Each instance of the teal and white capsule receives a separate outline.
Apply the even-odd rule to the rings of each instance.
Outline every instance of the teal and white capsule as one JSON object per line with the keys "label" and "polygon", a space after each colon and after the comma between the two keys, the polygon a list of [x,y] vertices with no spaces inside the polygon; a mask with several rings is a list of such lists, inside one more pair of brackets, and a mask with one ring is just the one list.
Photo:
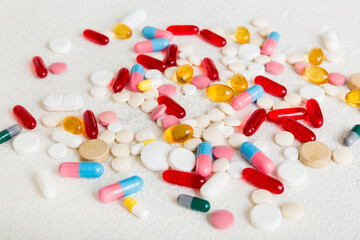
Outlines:
{"label": "teal and white capsule", "polygon": [[134,48],[137,53],[146,53],[160,51],[165,49],[170,45],[170,41],[166,38],[157,38],[155,39],[149,40],[136,43]]}
{"label": "teal and white capsule", "polygon": [[15,124],[0,132],[0,144],[1,144],[9,140],[21,132],[21,126],[19,124]]}
{"label": "teal and white capsule", "polygon": [[94,162],[65,162],[61,164],[60,165],[58,170],[60,175],[64,177],[85,178],[98,178],[102,175],[104,171],[104,167],[100,163]]}
{"label": "teal and white capsule", "polygon": [[347,135],[344,140],[344,144],[348,147],[351,147],[353,145],[359,140],[360,136],[360,124],[357,124],[351,129]]}
{"label": "teal and white capsule", "polygon": [[169,31],[163,30],[156,28],[148,26],[145,26],[142,31],[142,32],[144,36],[145,37],[149,39],[160,38],[166,38],[170,41],[172,41],[173,37],[173,34]]}
{"label": "teal and white capsule", "polygon": [[207,200],[192,196],[184,194],[178,195],[177,202],[182,206],[196,211],[207,212],[210,210],[210,204]]}

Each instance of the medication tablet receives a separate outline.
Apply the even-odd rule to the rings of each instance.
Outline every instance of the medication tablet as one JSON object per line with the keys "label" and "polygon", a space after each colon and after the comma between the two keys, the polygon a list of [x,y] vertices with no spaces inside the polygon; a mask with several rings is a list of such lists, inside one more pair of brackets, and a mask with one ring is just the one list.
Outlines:
{"label": "medication tablet", "polygon": [[230,116],[234,115],[235,113],[235,111],[231,105],[227,103],[223,102],[221,102],[220,104],[219,102],[219,107],[221,111],[222,111],[226,114]]}
{"label": "medication tablet", "polygon": [[293,65],[294,64],[298,62],[303,62],[304,60],[303,54],[301,53],[293,53],[286,56],[286,62]]}
{"label": "medication tablet", "polygon": [[254,45],[260,47],[264,44],[264,39],[261,37],[257,35],[254,35],[250,38],[250,42],[249,43]]}
{"label": "medication tablet", "polygon": [[259,190],[255,190],[251,195],[251,199],[254,205],[262,204],[268,204],[272,203],[274,197],[273,196],[269,191],[262,189],[257,189]]}
{"label": "medication tablet", "polygon": [[108,126],[109,124],[117,121],[117,114],[115,112],[111,111],[105,111],[100,114],[98,118],[99,118],[99,123],[104,126]]}
{"label": "medication tablet", "polygon": [[329,164],[331,155],[331,151],[329,147],[325,144],[317,141],[311,141],[303,144],[300,149],[300,161],[305,165],[309,167],[318,168],[327,166]]}
{"label": "medication tablet", "polygon": [[178,59],[176,63],[177,63],[177,66],[188,65],[192,65],[185,59]]}
{"label": "medication tablet", "polygon": [[307,62],[296,62],[294,66],[295,73],[296,71],[299,75],[300,73],[301,75],[305,73],[305,70],[306,68],[311,66],[311,64]]}
{"label": "medication tablet", "polygon": [[348,85],[351,90],[355,90],[360,88],[360,73],[356,73],[356,74],[351,75],[349,79]]}
{"label": "medication tablet", "polygon": [[274,230],[279,227],[281,223],[282,217],[281,211],[275,206],[268,204],[259,204],[252,208],[251,212],[250,213],[250,220],[253,226],[258,229],[268,231]]}
{"label": "medication tablet", "polygon": [[291,93],[287,94],[284,98],[284,100],[292,106],[299,106],[302,102],[302,97],[299,95],[295,93]]}
{"label": "medication tablet", "polygon": [[112,144],[110,143],[114,142],[115,138],[115,133],[111,131],[107,130],[103,131],[99,134],[97,138],[101,140],[102,140],[108,144]]}
{"label": "medication tablet", "polygon": [[321,87],[324,89],[325,93],[329,95],[330,96],[336,97],[338,94],[338,89],[334,86],[328,83],[324,83],[326,84],[322,84]]}
{"label": "medication tablet", "polygon": [[162,171],[168,169],[169,165],[168,164],[168,158],[170,153],[172,149],[169,145],[163,142],[151,142],[143,147],[141,151],[141,160],[144,166],[150,170],[155,171]]}
{"label": "medication tablet", "polygon": [[301,218],[304,214],[304,207],[300,204],[292,202],[288,203],[285,203],[281,208],[282,214],[286,219],[291,220],[296,220]]}
{"label": "medication tablet", "polygon": [[279,131],[275,136],[275,140],[276,144],[282,147],[287,147],[292,145],[294,141],[294,137],[293,134],[287,131]]}
{"label": "medication tablet", "polygon": [[108,158],[109,154],[109,148],[107,143],[99,139],[93,139],[86,141],[79,146],[78,152],[80,156],[81,161],[99,162],[99,163],[103,162]]}
{"label": "medication tablet", "polygon": [[107,92],[107,87],[99,86],[94,86],[90,88],[89,92],[91,97],[96,98],[100,98],[105,96]]}
{"label": "medication tablet", "polygon": [[195,156],[193,152],[185,148],[174,148],[170,153],[168,161],[171,168],[177,170],[181,171],[190,172],[194,169],[195,165],[195,160],[196,162]]}
{"label": "medication tablet", "polygon": [[129,146],[128,144],[114,144],[113,146],[112,144],[111,151],[111,155],[114,157],[128,157],[130,155]]}
{"label": "medication tablet", "polygon": [[273,107],[274,111],[276,109],[280,109],[289,108],[292,106],[287,102],[283,101],[279,101],[275,103],[274,103]]}
{"label": "medication tablet", "polygon": [[231,162],[228,167],[227,170],[227,171],[231,178],[238,179],[240,179],[242,177],[242,173],[243,169],[244,169],[248,167],[244,162]]}
{"label": "medication tablet", "polygon": [[187,59],[190,53],[184,52],[179,52],[178,55],[179,58],[182,59],[186,59],[188,61]]}
{"label": "medication tablet", "polygon": [[270,62],[270,57],[266,55],[260,55],[258,56],[253,60],[257,63],[259,63],[264,65],[269,62]]}
{"label": "medication tablet", "polygon": [[274,75],[278,75],[282,73],[284,69],[284,67],[281,63],[273,61],[271,61],[267,63],[265,68],[266,72],[267,72]]}
{"label": "medication tablet", "polygon": [[241,120],[233,117],[227,117],[226,119],[225,117],[224,123],[229,126],[240,126],[242,122]]}
{"label": "medication tablet", "polygon": [[210,83],[210,80],[207,76],[203,75],[198,75],[194,77],[193,76],[192,83],[192,84],[196,86],[197,89],[202,89],[208,87]]}
{"label": "medication tablet", "polygon": [[162,77],[162,75],[160,71],[156,69],[151,69],[145,72],[145,79],[161,79]]}
{"label": "medication tablet", "polygon": [[226,46],[221,49],[223,55],[226,56],[236,56],[237,54],[237,48],[234,46]]}
{"label": "medication tablet", "polygon": [[99,70],[91,74],[90,79],[91,83],[95,86],[99,86],[108,87],[110,84],[114,76],[113,72],[109,70]]}
{"label": "medication tablet", "polygon": [[185,85],[182,89],[182,90],[184,94],[190,96],[195,94],[196,93],[196,89],[197,89],[195,85],[189,84]]}
{"label": "medication tablet", "polygon": [[197,127],[197,120],[193,119],[187,119],[182,121],[181,122],[181,123],[186,124],[192,127],[193,128]]}
{"label": "medication tablet", "polygon": [[230,135],[229,142],[230,146],[232,146],[234,148],[239,148],[241,144],[247,141],[248,141],[248,139],[244,134],[236,133],[231,136]]}
{"label": "medication tablet", "polygon": [[334,162],[335,162],[340,165],[348,165],[353,162],[353,154],[351,150],[344,148],[340,149],[336,149],[333,153],[333,158]]}
{"label": "medication tablet", "polygon": [[130,94],[127,92],[119,92],[112,95],[112,101],[116,103],[120,103],[127,102],[129,100]]}
{"label": "medication tablet", "polygon": [[325,61],[332,63],[339,62],[341,60],[342,56],[338,53],[331,52],[327,52],[325,55]]}
{"label": "medication tablet", "polygon": [[257,19],[253,19],[251,22],[254,27],[259,28],[263,28],[267,27],[268,23],[268,21],[266,19],[262,18],[255,18]]}
{"label": "medication tablet", "polygon": [[122,130],[122,126],[121,123],[117,122],[112,122],[114,123],[110,123],[107,127],[107,130],[111,131],[115,133],[121,130]]}
{"label": "medication tablet", "polygon": [[52,145],[48,148],[48,154],[52,159],[56,159],[56,160],[64,158],[67,152],[67,148],[65,144],[61,143],[56,143]]}
{"label": "medication tablet", "polygon": [[31,132],[26,132],[28,133],[22,133],[16,136],[16,137],[12,143],[13,145],[13,147],[16,153],[23,155],[28,155],[37,151],[40,147],[40,139],[36,134]]}
{"label": "medication tablet", "polygon": [[226,66],[227,66],[232,63],[236,62],[236,57],[224,56],[226,57],[222,57],[221,59],[221,63]]}
{"label": "medication tablet", "polygon": [[131,160],[127,157],[118,157],[114,159],[113,159],[111,163],[111,167],[112,167],[114,171],[119,173],[122,172],[126,172],[130,170],[131,166]]}
{"label": "medication tablet", "polygon": [[175,67],[176,66],[172,67],[168,67],[164,72],[165,77],[171,80],[175,80],[176,72],[178,68],[179,67]]}
{"label": "medication tablet", "polygon": [[285,54],[280,52],[275,52],[277,53],[273,53],[270,57],[271,61],[273,61],[283,64],[286,62],[286,56]]}
{"label": "medication tablet", "polygon": [[329,82],[330,84],[338,86],[339,85],[344,85],[346,81],[346,77],[342,74],[334,72],[330,73],[329,74]]}
{"label": "medication tablet", "polygon": [[199,145],[202,141],[201,139],[197,138],[192,138],[184,142],[184,147],[190,150],[191,151],[195,151]]}
{"label": "medication tablet", "polygon": [[216,160],[215,160],[212,165],[212,172],[223,172],[227,170],[229,166],[229,161],[225,158],[221,158]]}
{"label": "medication tablet", "polygon": [[235,74],[239,73],[245,70],[245,66],[241,63],[235,62],[228,65],[229,70]]}
{"label": "medication tablet", "polygon": [[222,130],[221,129],[223,137],[227,139],[228,138],[234,134],[234,128],[230,126],[224,126]]}
{"label": "medication tablet", "polygon": [[219,229],[226,229],[232,227],[234,223],[234,216],[230,211],[226,210],[217,210],[213,212],[210,217],[210,221],[213,227]]}
{"label": "medication tablet", "polygon": [[267,142],[264,140],[256,140],[252,143],[263,152],[266,152],[267,148]]}
{"label": "medication tablet", "polygon": [[283,183],[287,185],[292,187],[301,185],[305,182],[307,174],[304,166],[296,162],[287,162],[280,165],[277,170],[277,178]]}
{"label": "medication tablet", "polygon": [[179,119],[176,117],[172,115],[168,115],[163,119],[162,124],[162,126],[164,130],[165,130],[170,127],[174,125],[180,124],[181,123]]}
{"label": "medication tablet", "polygon": [[194,66],[200,66],[202,62],[201,58],[197,56],[191,55],[187,57],[187,60]]}
{"label": "medication tablet", "polygon": [[273,107],[274,103],[274,100],[272,98],[264,96],[263,96],[258,99],[257,99],[256,103],[259,108],[263,108],[267,110],[269,110]]}
{"label": "medication tablet", "polygon": [[115,138],[117,143],[131,143],[132,139],[133,141],[134,136],[133,132],[129,130],[123,129],[125,130],[122,130],[116,133]]}
{"label": "medication tablet", "polygon": [[128,104],[133,107],[137,107],[141,105],[144,101],[145,99],[142,93],[135,93],[133,94],[129,97]]}
{"label": "medication tablet", "polygon": [[67,146],[73,148],[78,148],[79,146],[83,141],[83,140],[80,136],[72,134],[63,130],[57,129],[52,133],[52,134],[51,138],[56,142],[63,143]]}
{"label": "medication tablet", "polygon": [[149,139],[154,139],[154,137],[155,139],[154,132],[148,129],[145,129],[141,130],[137,132],[136,132],[135,136],[135,140],[138,142],[143,142]]}
{"label": "medication tablet", "polygon": [[274,31],[272,28],[268,27],[263,27],[265,28],[260,28],[257,33],[262,37],[265,38],[269,36],[267,35],[271,35],[269,34]]}
{"label": "medication tablet", "polygon": [[253,73],[251,74],[255,76],[259,75],[263,75],[265,71],[265,68],[263,64],[257,63],[253,63],[249,65],[248,68],[249,71]]}
{"label": "medication tablet", "polygon": [[71,41],[69,39],[65,38],[56,38],[58,39],[53,39],[53,40],[49,42],[49,47],[52,52],[57,53],[64,53],[68,52],[71,48]]}
{"label": "medication tablet", "polygon": [[197,127],[200,128],[207,128],[210,124],[210,120],[208,116],[206,115],[201,115],[199,116],[198,116],[195,118],[197,122]]}
{"label": "medication tablet", "polygon": [[192,44],[188,43],[183,43],[178,45],[178,49],[180,52],[184,52],[191,53],[193,50],[194,46]]}
{"label": "medication tablet", "polygon": [[225,125],[223,121],[217,121],[213,123],[207,128],[212,128],[213,127],[218,129],[221,130],[223,129]]}
{"label": "medication tablet", "polygon": [[247,61],[251,61],[252,60],[256,57],[260,55],[260,49],[258,46],[246,43],[239,46],[238,51],[238,56],[242,59]]}
{"label": "medication tablet", "polygon": [[46,199],[50,199],[54,198],[57,194],[56,188],[54,183],[50,174],[47,170],[40,170],[36,175],[36,179],[39,185],[39,187],[43,195]]}
{"label": "medication tablet", "polygon": [[58,126],[61,120],[59,116],[56,114],[46,114],[41,118],[42,122],[45,127],[52,128]]}
{"label": "medication tablet", "polygon": [[233,75],[234,74],[230,71],[224,70],[225,71],[221,71],[219,74],[219,79],[222,81],[226,81],[230,79]]}
{"label": "medication tablet", "polygon": [[157,89],[150,89],[150,90],[143,92],[143,95],[145,99],[157,99],[159,95],[159,93]]}
{"label": "medication tablet", "polygon": [[219,141],[219,139],[223,138],[221,131],[222,130],[220,130],[216,128],[208,128],[203,131],[203,136],[204,140],[209,142],[213,145],[215,143]]}
{"label": "medication tablet", "polygon": [[234,150],[231,147],[224,145],[220,146],[218,146],[213,149],[213,154],[216,159],[223,158],[225,158],[229,160],[229,161],[233,158],[234,154]]}
{"label": "medication tablet", "polygon": [[66,72],[67,68],[67,67],[66,63],[61,62],[58,62],[51,64],[49,67],[50,72],[53,74],[61,74],[65,72]]}
{"label": "medication tablet", "polygon": [[84,100],[82,96],[81,95],[71,94],[54,94],[56,95],[51,95],[45,98],[42,103],[43,103],[44,109],[48,111],[73,111],[81,109],[84,105]]}
{"label": "medication tablet", "polygon": [[290,161],[294,161],[298,160],[299,156],[299,152],[297,148],[293,147],[287,147],[289,148],[285,148],[283,154],[284,152],[284,158]]}
{"label": "medication tablet", "polygon": [[227,186],[230,180],[229,174],[225,172],[217,172],[205,182],[200,189],[200,194],[206,199],[210,200],[215,199],[216,195],[220,194],[223,189]]}
{"label": "medication tablet", "polygon": [[301,88],[299,92],[300,96],[302,97],[304,102],[305,102],[309,99],[313,98],[319,102],[319,103],[323,101],[325,94],[324,90],[320,87],[315,85],[308,85],[306,86]]}
{"label": "medication tablet", "polygon": [[211,122],[216,122],[221,120],[225,118],[225,114],[223,112],[216,108],[214,108],[210,109],[207,113],[207,117],[208,116]]}
{"label": "medication tablet", "polygon": [[[159,118],[156,119],[156,124],[157,122],[158,127],[162,128],[162,123],[163,119],[167,116],[166,114],[162,114]],[[155,108],[153,111],[154,113]],[[150,117],[151,119],[151,114]]]}
{"label": "medication tablet", "polygon": [[171,84],[165,84],[161,86],[158,89],[159,94],[160,96],[162,95],[166,95],[170,97],[176,95],[177,91],[177,87],[175,85]]}
{"label": "medication tablet", "polygon": [[[160,118],[165,112],[167,108],[165,104],[161,104],[163,105],[160,105],[155,108],[154,109],[151,113],[150,115],[150,119],[152,120],[156,120]],[[160,127],[162,127],[162,119],[161,122],[159,123],[161,123]]]}

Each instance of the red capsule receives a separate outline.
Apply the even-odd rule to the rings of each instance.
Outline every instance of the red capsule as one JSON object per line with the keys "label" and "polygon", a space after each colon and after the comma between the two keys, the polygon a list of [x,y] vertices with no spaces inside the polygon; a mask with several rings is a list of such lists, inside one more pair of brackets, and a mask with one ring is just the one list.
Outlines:
{"label": "red capsule", "polygon": [[35,56],[32,60],[33,64],[35,68],[36,73],[39,78],[44,78],[46,77],[48,72],[46,67],[44,63],[42,58],[39,56]]}
{"label": "red capsule", "polygon": [[200,35],[204,40],[213,45],[218,47],[222,47],[226,45],[226,40],[222,37],[207,29],[204,29],[200,31]]}
{"label": "red capsule", "polygon": [[34,129],[37,125],[37,123],[35,119],[24,107],[20,105],[16,105],[13,109],[13,112],[17,120],[20,124],[28,129]]}
{"label": "red capsule", "polygon": [[202,62],[207,72],[207,76],[211,79],[209,80],[218,80],[219,76],[218,71],[214,63],[211,58],[205,57]]}
{"label": "red capsule", "polygon": [[107,45],[109,42],[109,38],[106,36],[102,34],[97,32],[90,29],[85,29],[87,30],[84,30],[83,34],[86,39],[94,43],[101,45]]}
{"label": "red capsule", "polygon": [[164,72],[165,71],[167,67],[165,63],[164,62],[149,56],[147,55],[141,54],[137,56],[137,62],[143,66],[144,67],[150,69],[156,69],[162,72]]}
{"label": "red capsule", "polygon": [[286,130],[290,132],[294,135],[294,137],[303,142],[314,141],[316,140],[316,136],[310,129],[305,126],[301,124],[295,120],[288,118],[284,118],[282,122],[282,127]]}
{"label": "red capsule", "polygon": [[308,113],[308,117],[312,125],[316,128],[320,128],[323,124],[324,121],[321,109],[317,101],[313,98],[308,100],[307,99],[306,108]]}
{"label": "red capsule", "polygon": [[166,53],[166,63],[167,67],[175,66],[177,65],[176,61],[177,61],[178,50],[178,46],[176,44],[172,44],[167,48]]}
{"label": "red capsule", "polygon": [[262,86],[265,92],[266,92],[274,96],[280,97],[284,97],[287,93],[287,88],[282,85],[266,77],[260,75],[256,77],[255,76],[254,83]]}
{"label": "red capsule", "polygon": [[91,110],[86,110],[83,115],[83,123],[84,121],[86,135],[91,139],[96,139],[98,135],[98,127],[95,115],[94,114]]}
{"label": "red capsule", "polygon": [[262,173],[257,170],[250,168],[245,168],[242,172],[243,178],[255,186],[259,188],[267,190],[272,193],[276,194],[280,194],[284,192],[284,186],[281,182],[276,179]]}
{"label": "red capsule", "polygon": [[273,110],[267,113],[267,119],[270,121],[278,123],[281,123],[284,118],[289,118],[297,120],[306,118],[307,114],[307,113],[306,109],[298,107],[294,107],[296,108],[289,108],[279,109]]}
{"label": "red capsule", "polygon": [[174,170],[167,170],[163,172],[162,176],[165,181],[170,183],[179,185],[192,188],[199,188],[205,183],[206,179],[203,177],[189,172],[185,172]]}
{"label": "red capsule", "polygon": [[185,117],[186,116],[186,112],[185,109],[176,102],[173,99],[166,95],[163,95],[158,97],[158,104],[160,105],[164,104],[167,108],[166,107],[166,112],[168,115],[172,115],[180,119]]}
{"label": "red capsule", "polygon": [[175,35],[194,35],[198,33],[199,32],[199,28],[197,26],[193,25],[170,25],[166,30],[171,32]]}
{"label": "red capsule", "polygon": [[114,93],[121,92],[125,86],[129,78],[129,70],[127,68],[123,67],[118,72],[115,78],[113,83],[112,88],[114,92]]}
{"label": "red capsule", "polygon": [[266,117],[266,110],[262,108],[255,110],[251,116],[249,118],[245,124],[243,130],[243,134],[246,136],[250,136],[254,134],[259,128],[264,121]]}

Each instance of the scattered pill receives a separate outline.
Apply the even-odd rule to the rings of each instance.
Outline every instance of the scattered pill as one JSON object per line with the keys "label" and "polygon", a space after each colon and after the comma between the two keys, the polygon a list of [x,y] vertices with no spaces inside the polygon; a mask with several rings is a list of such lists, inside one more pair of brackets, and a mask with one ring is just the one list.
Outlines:
{"label": "scattered pill", "polygon": [[142,93],[134,93],[129,97],[128,104],[133,107],[138,107],[143,103],[145,99]]}
{"label": "scattered pill", "polygon": [[56,114],[47,114],[43,115],[41,120],[44,126],[49,128],[53,128],[59,125],[60,121],[60,117]]}
{"label": "scattered pill", "polygon": [[330,73],[329,74],[329,82],[330,84],[338,86],[339,85],[344,85],[346,81],[346,77],[342,74],[334,72]]}
{"label": "scattered pill", "polygon": [[281,74],[284,70],[284,66],[281,63],[273,61],[271,61],[267,63],[265,68],[266,72],[271,73],[269,74],[277,75]]}
{"label": "scattered pill", "polygon": [[46,199],[51,199],[55,197],[56,197],[57,193],[55,185],[53,181],[50,173],[46,170],[42,170],[38,172],[37,171],[36,178],[37,182],[39,185],[39,187],[43,195]]}
{"label": "scattered pill", "polygon": [[270,57],[265,55],[260,55],[254,58],[254,62],[259,63],[264,65],[268,63],[269,61],[270,63]]}
{"label": "scattered pill", "polygon": [[197,56],[191,55],[187,57],[187,59],[192,65],[196,66],[200,66],[202,61],[201,62],[201,58]]}
{"label": "scattered pill", "polygon": [[111,154],[114,158],[117,157],[128,157],[130,155],[129,146],[128,144],[113,144],[111,147]]}
{"label": "scattered pill", "polygon": [[15,124],[0,132],[0,144],[1,144],[9,140],[14,137],[20,133],[22,128],[21,127],[19,124]]}
{"label": "scattered pill", "polygon": [[229,70],[235,74],[242,72],[244,69],[245,71],[245,67],[242,63],[234,62],[235,63],[230,63],[228,66]]}
{"label": "scattered pill", "polygon": [[202,142],[202,140],[198,138],[192,138],[184,142],[184,147],[190,150],[191,151],[195,151],[200,143]]}
{"label": "scattered pill", "polygon": [[260,48],[254,45],[247,43],[239,46],[238,51],[238,57],[242,59],[247,61],[251,61],[255,58],[260,55]]}
{"label": "scattered pill", "polygon": [[299,156],[299,152],[297,148],[293,147],[288,147],[286,148],[285,148],[283,153],[284,153],[285,160],[286,159],[290,161],[294,161],[298,160]]}
{"label": "scattered pill", "polygon": [[277,144],[282,147],[287,147],[292,145],[294,141],[294,135],[291,133],[287,131],[279,131],[275,136],[275,140],[276,144]]}
{"label": "scattered pill", "polygon": [[78,148],[83,141],[83,139],[79,136],[72,134],[63,130],[57,129],[54,131],[53,132],[51,138],[56,142],[63,143],[67,146],[73,148]]}
{"label": "scattered pill", "polygon": [[251,212],[250,213],[250,220],[253,226],[258,229],[267,231],[271,231],[274,230],[279,227],[281,223],[282,217],[281,211],[275,206],[268,204],[259,204],[252,208]]}
{"label": "scattered pill", "polygon": [[254,102],[263,95],[264,91],[264,89],[259,85],[254,85],[254,86],[248,89],[239,95],[233,98],[231,105],[236,111],[240,110],[244,108],[250,104]]}
{"label": "scattered pill", "polygon": [[107,88],[103,86],[95,86],[91,87],[89,91],[90,95],[94,98],[100,98],[104,97],[107,93]]}
{"label": "scattered pill", "polygon": [[300,96],[302,97],[305,102],[309,99],[313,98],[317,100],[318,102],[322,102],[324,98],[325,94],[324,90],[320,87],[315,85],[309,85],[302,87],[299,92]]}
{"label": "scattered pill", "polygon": [[59,165],[58,171],[59,173],[62,177],[85,178],[97,178],[101,177],[104,171],[104,168],[102,164],[95,162],[64,162]]}
{"label": "scattered pill", "polygon": [[204,177],[197,175],[193,173],[180,171],[174,170],[167,170],[163,172],[162,176],[163,178],[166,182],[178,185],[196,189],[201,188],[201,186],[205,183],[206,179]]}
{"label": "scattered pill", "polygon": [[277,178],[283,183],[289,186],[293,187],[302,185],[305,182],[307,174],[306,169],[302,164],[295,162],[285,162],[287,163],[283,163],[278,167],[277,172]]}
{"label": "scattered pill", "polygon": [[86,141],[79,146],[78,152],[82,161],[97,162],[103,162],[108,158],[109,154],[109,149],[108,144],[104,141],[100,139],[92,139],[87,141]]}
{"label": "scattered pill", "polygon": [[12,143],[14,149],[16,153],[23,155],[28,155],[33,153],[37,151],[40,147],[40,138],[35,133],[31,132],[28,132],[24,133],[17,135]]}
{"label": "scattered pill", "polygon": [[73,94],[54,94],[56,95],[51,95],[45,98],[42,103],[46,111],[73,111],[81,109],[84,105],[84,100],[82,96],[81,95]]}
{"label": "scattered pill", "polygon": [[230,136],[229,140],[229,144],[234,148],[236,148],[240,147],[243,143],[248,141],[248,139],[244,134],[236,133],[231,136]]}
{"label": "scattered pill", "polygon": [[257,189],[259,190],[255,190],[251,195],[251,199],[252,201],[255,205],[262,204],[268,204],[272,203],[272,202],[274,198],[272,194],[268,191],[263,189]]}
{"label": "scattered pill", "polygon": [[190,209],[202,212],[208,212],[210,209],[210,204],[207,200],[199,198],[184,194],[180,194],[177,198],[177,202],[182,206]]}
{"label": "scattered pill", "polygon": [[98,139],[99,139],[107,143],[108,144],[110,144],[115,141],[115,133],[111,131],[107,130],[105,130],[101,132],[100,133],[97,138]]}
{"label": "scattered pill", "polygon": [[339,41],[338,34],[333,30],[329,30],[323,35],[324,45],[325,48],[330,51],[335,52],[338,50],[339,46]]}
{"label": "scattered pill", "polygon": [[120,103],[127,102],[129,100],[130,94],[127,92],[119,92],[112,95],[112,100],[116,103]]}
{"label": "scattered pill", "polygon": [[334,161],[335,162],[340,165],[348,165],[352,163],[353,161],[353,152],[351,150],[344,148],[340,148],[342,149],[337,149],[334,151],[332,156]]}
{"label": "scattered pill", "polygon": [[61,74],[65,72],[66,72],[67,68],[67,67],[66,63],[61,62],[58,62],[51,64],[49,67],[50,72],[53,74]]}
{"label": "scattered pill", "polygon": [[262,172],[266,174],[270,174],[274,171],[275,167],[273,161],[268,158],[264,153],[250,142],[246,142],[242,143],[240,147],[240,152],[243,157],[251,164]]}
{"label": "scattered pill", "polygon": [[277,32],[271,32],[269,33],[270,28],[263,28],[258,31],[259,34],[264,37],[268,37],[267,38],[261,49],[261,54],[269,56],[271,56],[276,48],[279,42],[280,38],[280,34]]}
{"label": "scattered pill", "polygon": [[33,116],[22,106],[21,105],[17,105],[13,107],[13,113],[17,121],[24,127],[31,130],[36,128],[37,124],[37,122]]}
{"label": "scattered pill", "polygon": [[64,53],[68,52],[71,48],[71,41],[69,39],[65,38],[56,38],[58,39],[54,39],[49,42],[49,47],[52,52],[57,53]]}
{"label": "scattered pill", "polygon": [[243,162],[230,162],[230,163],[226,171],[227,171],[230,177],[236,179],[240,179],[242,176],[242,171],[248,166]]}
{"label": "scattered pill", "polygon": [[272,98],[265,96],[263,96],[258,99],[257,99],[256,103],[259,108],[263,108],[267,110],[269,110],[273,107],[274,103],[274,100]]}
{"label": "scattered pill", "polygon": [[225,172],[217,172],[210,178],[201,186],[200,191],[201,196],[208,200],[212,200],[213,199],[222,192],[225,187],[227,186],[230,179],[229,175]]}
{"label": "scattered pill", "polygon": [[328,82],[329,80],[329,75],[327,71],[321,67],[317,66],[310,66],[306,68],[304,74],[309,81],[314,84],[324,84]]}
{"label": "scattered pill", "polygon": [[146,219],[148,218],[150,214],[148,210],[140,203],[133,198],[131,197],[126,197],[124,200],[124,206],[132,213],[137,217],[141,219]]}
{"label": "scattered pill", "polygon": [[259,128],[265,120],[266,118],[266,110],[262,108],[255,110],[248,119],[245,124],[243,128],[243,134],[246,136],[250,136],[254,134]]}
{"label": "scattered pill", "polygon": [[344,145],[348,147],[350,147],[357,143],[360,137],[360,125],[358,124],[356,124],[349,132],[344,139]]}
{"label": "scattered pill", "polygon": [[215,172],[219,172],[223,171],[222,172],[226,171],[229,167],[229,160],[225,158],[220,158],[216,160],[215,160],[212,165],[212,172],[217,173]]}
{"label": "scattered pill", "polygon": [[36,73],[39,78],[44,78],[46,77],[48,72],[47,69],[43,60],[40,56],[35,56],[32,60],[32,62],[34,66],[35,70]]}
{"label": "scattered pill", "polygon": [[168,169],[169,166],[168,161],[168,157],[172,149],[169,145],[163,142],[151,142],[143,147],[141,151],[141,160],[144,166],[150,170],[153,171],[162,171]]}
{"label": "scattered pill", "polygon": [[213,212],[210,217],[210,221],[213,227],[219,229],[227,229],[233,226],[234,222],[234,216],[230,211],[226,210],[217,210]]}
{"label": "scattered pill", "polygon": [[54,143],[56,144],[52,144],[48,149],[48,155],[53,159],[57,159],[55,160],[61,159],[65,157],[67,153],[67,148],[65,144],[61,143]]}
{"label": "scattered pill", "polygon": [[197,87],[195,85],[189,84],[187,85],[185,85],[182,89],[182,90],[184,94],[190,96],[195,94],[196,92]]}
{"label": "scattered pill", "polygon": [[305,165],[309,167],[318,168],[327,166],[329,164],[331,155],[331,151],[329,147],[325,144],[321,142],[315,141],[311,141],[303,144],[300,149],[300,161]]}
{"label": "scattered pill", "polygon": [[251,22],[254,27],[259,28],[263,28],[267,27],[268,23],[268,21],[266,19],[262,18],[255,18],[257,19],[253,19]]}
{"label": "scattered pill", "polygon": [[291,93],[287,94],[284,98],[284,100],[292,106],[298,106],[300,105],[302,101],[302,97],[299,95],[295,93]]}
{"label": "scattered pill", "polygon": [[170,127],[174,125],[180,124],[181,123],[179,119],[176,117],[172,115],[167,115],[162,121],[162,126],[164,130],[165,130]]}
{"label": "scattered pill", "polygon": [[304,208],[301,204],[292,202],[290,202],[282,205],[281,210],[282,214],[286,219],[291,220],[296,220],[301,218],[304,214]]}
{"label": "scattered pill", "polygon": [[236,56],[237,54],[237,48],[233,46],[226,46],[221,49],[223,50],[221,50],[223,55],[226,56]]}
{"label": "scattered pill", "polygon": [[190,172],[194,169],[195,165],[195,156],[192,151],[189,150],[185,148],[176,148],[172,150],[171,150],[168,161],[171,168],[177,170],[181,171]]}
{"label": "scattered pill", "polygon": [[113,159],[111,163],[111,166],[114,171],[119,173],[124,172],[126,172],[130,170],[131,166],[131,160],[127,157],[117,157]]}

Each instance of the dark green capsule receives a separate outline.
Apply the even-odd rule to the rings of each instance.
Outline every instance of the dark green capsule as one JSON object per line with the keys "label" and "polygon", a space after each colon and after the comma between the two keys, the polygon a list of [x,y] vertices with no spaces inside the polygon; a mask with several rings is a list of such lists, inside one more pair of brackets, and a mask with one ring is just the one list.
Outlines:
{"label": "dark green capsule", "polygon": [[204,212],[206,212],[210,210],[210,203],[206,200],[188,195],[184,194],[182,194],[178,196],[177,201],[181,206],[194,210]]}
{"label": "dark green capsule", "polygon": [[356,143],[359,140],[360,136],[360,125],[358,124],[351,129],[347,135],[344,140],[344,144],[348,147],[350,147]]}
{"label": "dark green capsule", "polygon": [[19,124],[15,124],[4,130],[0,132],[0,144],[1,144],[9,140],[21,132],[21,126]]}

